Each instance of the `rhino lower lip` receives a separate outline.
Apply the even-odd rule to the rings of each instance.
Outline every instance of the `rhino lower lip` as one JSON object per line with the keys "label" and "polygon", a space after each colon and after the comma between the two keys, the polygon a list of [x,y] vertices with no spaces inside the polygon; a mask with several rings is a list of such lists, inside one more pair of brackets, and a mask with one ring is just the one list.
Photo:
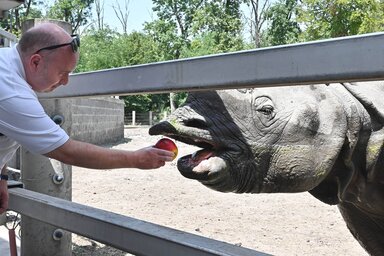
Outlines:
{"label": "rhino lower lip", "polygon": [[225,160],[220,156],[216,154],[216,152],[205,149],[198,151],[191,155],[184,156],[178,160],[177,165],[180,172],[184,177],[197,180],[201,182],[207,182],[206,184],[212,185],[218,182],[221,175],[217,175],[227,169],[227,164]]}
{"label": "rhino lower lip", "polygon": [[210,157],[214,156],[214,152],[206,149],[202,149],[192,154],[184,156],[179,159],[177,163],[177,166],[180,172],[184,177],[192,179],[201,180],[208,180],[209,171],[210,170],[203,167],[199,167],[204,165],[204,161],[205,163]]}

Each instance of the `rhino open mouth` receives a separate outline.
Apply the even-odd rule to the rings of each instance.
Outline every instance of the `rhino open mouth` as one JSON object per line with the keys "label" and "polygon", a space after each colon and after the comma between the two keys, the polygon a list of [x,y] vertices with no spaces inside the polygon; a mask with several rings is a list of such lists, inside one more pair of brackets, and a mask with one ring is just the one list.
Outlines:
{"label": "rhino open mouth", "polygon": [[[224,160],[219,157],[221,151],[219,145],[211,139],[209,135],[199,131],[192,134],[190,128],[188,134],[184,134],[179,130],[178,132],[169,122],[165,121],[151,127],[149,130],[149,135],[162,135],[190,145],[196,146],[203,149],[197,151],[192,154],[186,155],[178,159],[177,168],[184,177],[201,181],[208,180],[211,175],[219,169],[219,166],[223,166],[223,162]],[[201,134],[198,136],[195,134]]]}

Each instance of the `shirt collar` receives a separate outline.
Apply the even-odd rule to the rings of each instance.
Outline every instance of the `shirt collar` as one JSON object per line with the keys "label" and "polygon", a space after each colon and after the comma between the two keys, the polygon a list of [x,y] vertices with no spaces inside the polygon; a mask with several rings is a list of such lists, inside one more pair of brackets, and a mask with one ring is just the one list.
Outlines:
{"label": "shirt collar", "polygon": [[17,48],[17,45],[19,44],[15,44],[11,49],[12,49],[11,60],[12,64],[13,62],[16,68],[16,73],[21,76],[24,80],[26,80],[26,76],[23,64],[21,58],[21,57]]}

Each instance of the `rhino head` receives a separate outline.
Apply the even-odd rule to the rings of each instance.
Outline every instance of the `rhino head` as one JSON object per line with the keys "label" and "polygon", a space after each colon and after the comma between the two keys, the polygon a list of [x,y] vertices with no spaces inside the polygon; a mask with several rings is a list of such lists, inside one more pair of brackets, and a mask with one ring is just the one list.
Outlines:
{"label": "rhino head", "polygon": [[178,161],[177,166],[181,174],[187,178],[194,179],[211,188],[223,192],[249,193],[290,192],[298,192],[311,190],[321,183],[330,172],[339,154],[344,142],[347,129],[347,122],[340,99],[328,90],[326,85],[321,86],[300,86],[294,87],[215,91],[190,93],[185,104],[176,110],[164,121],[151,127],[149,131],[151,135],[164,135],[182,142],[203,148],[193,154],[181,157]]}
{"label": "rhino head", "polygon": [[173,112],[167,120],[151,127],[149,131],[152,135],[164,135],[188,144],[196,145],[202,149],[191,155],[180,157],[177,165],[181,174],[187,178],[194,179],[215,190],[226,192],[245,193],[296,192],[308,191],[319,200],[329,204],[337,204],[350,231],[365,249],[372,255],[383,255],[384,247],[384,81],[376,81],[356,84],[341,84],[283,87],[237,90],[226,90],[211,92],[191,92],[185,104]]}

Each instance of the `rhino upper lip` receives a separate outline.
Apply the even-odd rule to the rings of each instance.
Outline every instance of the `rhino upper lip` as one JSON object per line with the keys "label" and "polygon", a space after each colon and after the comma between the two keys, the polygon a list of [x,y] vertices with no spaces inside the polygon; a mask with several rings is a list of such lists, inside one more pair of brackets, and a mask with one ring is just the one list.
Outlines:
{"label": "rhino upper lip", "polygon": [[220,147],[218,143],[213,141],[208,131],[200,128],[187,126],[181,126],[180,125],[181,129],[176,130],[173,125],[166,121],[160,123],[154,127],[150,128],[149,133],[151,135],[162,135],[168,137],[186,144],[196,146],[200,148],[205,149],[212,151],[218,151]]}
{"label": "rhino upper lip", "polygon": [[191,137],[185,137],[178,135],[166,134],[165,136],[172,138],[176,140],[187,144],[196,146],[201,148],[213,150],[216,148],[213,142],[201,138]]}

